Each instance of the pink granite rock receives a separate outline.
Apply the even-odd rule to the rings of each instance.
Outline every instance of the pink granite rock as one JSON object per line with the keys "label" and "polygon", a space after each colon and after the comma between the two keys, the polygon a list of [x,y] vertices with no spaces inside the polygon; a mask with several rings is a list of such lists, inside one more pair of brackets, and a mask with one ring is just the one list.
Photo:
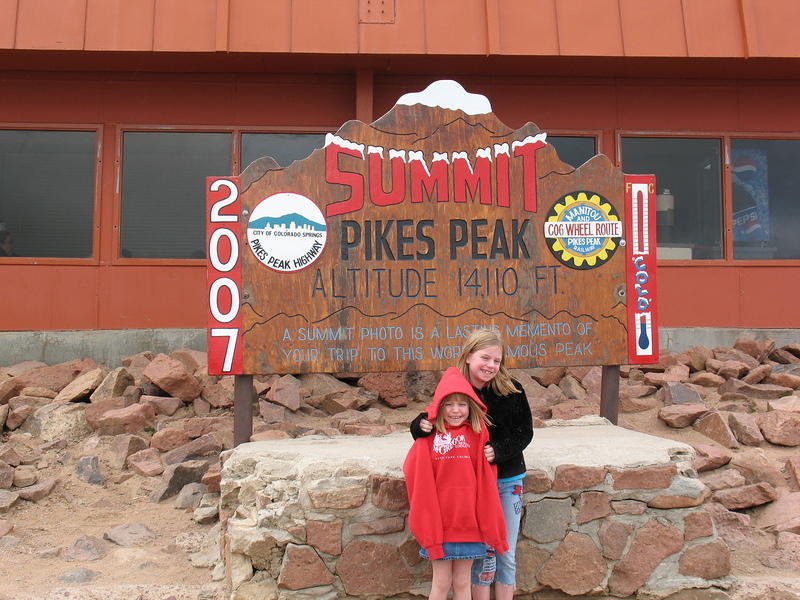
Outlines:
{"label": "pink granite rock", "polygon": [[369,595],[388,596],[405,593],[414,581],[414,577],[400,557],[399,550],[393,545],[357,539],[346,546],[337,562],[337,572],[347,594],[353,596],[364,596]]}
{"label": "pink granite rock", "polygon": [[305,545],[298,545],[289,543],[286,548],[277,581],[279,587],[294,590],[298,590],[331,584],[335,578],[316,552],[313,547]]}
{"label": "pink granite rock", "polygon": [[546,471],[536,469],[532,469],[527,471],[524,481],[524,492],[540,493],[544,493],[550,490],[552,483]]}
{"label": "pink granite rock", "polygon": [[551,408],[551,417],[554,419],[568,420],[575,419],[588,415],[594,415],[599,414],[599,402],[595,402],[587,397],[584,399],[574,399],[565,401]]}
{"label": "pink granite rock", "polygon": [[786,488],[786,481],[784,476],[773,461],[762,449],[752,448],[748,448],[735,455],[729,464],[729,466],[738,471],[744,476],[748,484],[766,482],[777,488]]}
{"label": "pink granite rock", "polygon": [[529,371],[535,380],[539,382],[542,386],[547,387],[554,384],[557,385],[566,373],[565,367],[540,367],[538,368],[530,369]]}
{"label": "pink granite rock", "polygon": [[747,413],[736,413],[732,412],[728,414],[728,424],[732,432],[739,443],[749,446],[759,446],[764,440],[754,415]]}
{"label": "pink granite rock", "polygon": [[299,381],[291,375],[284,375],[274,383],[267,393],[266,397],[269,401],[283,406],[293,412],[297,411],[300,408],[301,400],[300,390],[301,386]]}
{"label": "pink granite rock", "polygon": [[713,473],[708,476],[703,478],[703,482],[708,486],[711,491],[714,491],[746,485],[747,482],[744,476],[736,469],[726,469]]}
{"label": "pink granite rock", "polygon": [[604,492],[596,491],[587,491],[580,494],[576,503],[577,512],[576,521],[578,525],[583,524],[594,520],[603,518],[611,514],[610,499],[609,495]]}
{"label": "pink granite rock", "polygon": [[800,413],[800,397],[794,395],[790,396],[786,396],[778,399],[769,400],[767,403],[767,407],[768,411],[782,411]]}
{"label": "pink granite rock", "polygon": [[761,363],[767,358],[769,354],[775,347],[775,342],[771,340],[756,340],[748,338],[740,338],[735,341],[733,348],[745,353],[754,358],[757,363]]}
{"label": "pink granite rock", "polygon": [[593,541],[589,536],[573,532],[569,532],[537,574],[537,578],[541,583],[554,589],[560,590],[570,595],[586,594],[602,583],[605,578],[607,569],[606,562]]}
{"label": "pink granite rock", "polygon": [[378,508],[390,511],[398,511],[408,508],[408,498],[404,480],[399,478],[385,476],[373,475],[371,478],[371,487],[372,503]]}
{"label": "pink granite rock", "polygon": [[675,404],[661,408],[658,413],[658,418],[671,427],[676,428],[682,428],[691,425],[698,419],[709,411],[705,404],[697,403],[699,404]]}
{"label": "pink granite rock", "polygon": [[717,411],[712,411],[697,420],[693,425],[694,429],[725,447],[730,448],[738,448],[739,444],[728,426],[726,416]]}
{"label": "pink granite rock", "polygon": [[306,541],[320,551],[324,553],[336,556],[340,555],[342,550],[342,521],[338,520],[328,522],[322,521],[309,520],[306,524]]}
{"label": "pink granite rock", "polygon": [[796,390],[800,389],[800,376],[789,373],[773,373],[765,379],[765,383],[776,385],[789,388]]}
{"label": "pink granite rock", "polygon": [[683,548],[683,534],[674,527],[661,524],[654,519],[649,521],[635,532],[633,541],[627,553],[614,567],[608,582],[609,590],[616,595],[627,596],[632,594],[645,583],[653,571],[666,557],[676,553]]}
{"label": "pink granite rock", "polygon": [[163,354],[158,354],[147,365],[143,371],[143,375],[163,390],[185,402],[190,402],[199,396],[202,390],[200,382],[190,373],[186,369],[182,362]]}
{"label": "pink granite rock", "polygon": [[706,387],[713,387],[715,388],[721,385],[725,382],[725,378],[717,374],[706,371],[699,371],[691,375],[689,379],[690,383]]}
{"label": "pink granite rock", "polygon": [[796,446],[800,445],[800,413],[784,411],[769,411],[769,412],[758,414],[757,419],[758,424],[765,439],[774,444],[785,446]]}
{"label": "pink granite rock", "polygon": [[696,471],[701,472],[715,469],[729,463],[732,458],[732,453],[726,449],[714,444],[692,444],[697,454],[692,464]]}
{"label": "pink granite rock", "polygon": [[735,488],[724,489],[714,492],[712,497],[714,501],[718,502],[729,510],[736,510],[758,506],[771,502],[777,498],[777,495],[774,487],[766,483],[758,483]]}
{"label": "pink granite rock", "polygon": [[48,496],[57,484],[58,480],[54,478],[47,478],[33,485],[15,490],[21,499],[29,501],[36,502]]}
{"label": "pink granite rock", "polygon": [[188,435],[184,430],[177,427],[169,427],[153,433],[150,443],[150,447],[154,448],[162,452],[167,452],[188,443],[190,439]]}
{"label": "pink granite rock", "polygon": [[619,560],[622,556],[633,528],[631,524],[613,520],[604,520],[601,525],[598,532],[598,537],[600,541],[603,556],[610,560]]}
{"label": "pink granite rock", "polygon": [[58,393],[77,377],[86,372],[97,368],[95,361],[91,359],[77,359],[51,366],[36,368],[16,376],[11,380],[18,390],[28,387],[43,387]]}
{"label": "pink granite rock", "polygon": [[100,435],[116,435],[124,433],[137,433],[143,430],[144,428],[153,424],[155,417],[155,411],[151,405],[134,404],[127,407],[106,411],[97,421],[97,430]]}
{"label": "pink granite rock", "polygon": [[775,547],[760,559],[765,566],[772,568],[796,571],[800,569],[800,535],[788,532],[782,532],[777,535],[776,540]]}
{"label": "pink granite rock", "polygon": [[171,416],[183,405],[183,401],[178,398],[172,397],[166,397],[142,395],[139,400],[139,403],[152,405],[156,413]]}
{"label": "pink granite rock", "polygon": [[703,510],[697,510],[686,515],[684,519],[684,537],[686,541],[712,536],[714,532],[712,516],[707,511]]}
{"label": "pink granite rock", "polygon": [[669,487],[673,478],[677,473],[676,467],[672,465],[666,465],[664,466],[648,466],[621,470],[613,469],[609,469],[613,479],[613,487],[615,490],[626,489],[661,489]]}
{"label": "pink granite rock", "polygon": [[585,490],[599,484],[605,479],[606,473],[606,469],[602,467],[588,467],[576,465],[557,465],[551,490],[558,491]]}
{"label": "pink granite rock", "polygon": [[120,469],[125,467],[129,456],[144,449],[148,448],[149,444],[148,440],[139,436],[128,434],[121,434],[114,437],[111,445],[112,457],[111,463],[113,468]]}
{"label": "pink granite rock", "polygon": [[685,575],[699,577],[705,579],[717,579],[728,575],[731,569],[730,552],[726,544],[720,539],[715,541],[699,545],[686,550],[679,560],[679,572]]}
{"label": "pink granite rock", "polygon": [[372,373],[365,375],[359,379],[357,385],[378,394],[380,400],[389,406],[393,408],[403,407],[408,405],[409,401],[405,388],[405,377],[404,373]]}
{"label": "pink granite rock", "polygon": [[163,474],[164,466],[161,460],[160,454],[158,450],[151,448],[147,448],[128,456],[127,461],[128,467],[142,475],[148,477],[152,477]]}

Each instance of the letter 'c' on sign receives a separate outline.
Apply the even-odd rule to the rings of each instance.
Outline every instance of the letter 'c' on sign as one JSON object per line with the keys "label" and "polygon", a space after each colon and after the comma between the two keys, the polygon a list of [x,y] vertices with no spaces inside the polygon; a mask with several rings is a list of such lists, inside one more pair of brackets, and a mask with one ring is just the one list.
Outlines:
{"label": "letter 'c' on sign", "polygon": [[[240,300],[238,287],[232,279],[228,278],[221,278],[214,281],[210,287],[209,296],[209,307],[214,318],[221,323],[227,323],[232,321],[237,315],[239,308]],[[221,312],[218,305],[219,292],[222,287],[228,288],[231,296],[231,305],[229,310],[225,313]]]}

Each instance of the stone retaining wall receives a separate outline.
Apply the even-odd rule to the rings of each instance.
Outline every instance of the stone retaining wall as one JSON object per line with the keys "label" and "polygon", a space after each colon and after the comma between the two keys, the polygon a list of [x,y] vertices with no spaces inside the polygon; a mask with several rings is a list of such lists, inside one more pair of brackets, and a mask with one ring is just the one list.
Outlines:
{"label": "stone retaining wall", "polygon": [[[692,450],[689,446],[607,425],[537,428],[534,442],[525,454],[529,470],[522,496],[524,507],[518,551],[518,597],[526,597],[547,587],[570,595],[605,594],[621,597],[664,597],[682,588],[726,586],[730,564],[728,547],[718,538],[710,515],[702,507],[709,493],[691,468]],[[419,559],[417,545],[405,526],[408,505],[400,467],[411,440],[408,432],[376,438],[345,436],[330,439],[314,437],[243,444],[226,456],[221,483],[221,555],[232,599],[254,599],[413,598],[427,595],[430,576],[429,562]]]}

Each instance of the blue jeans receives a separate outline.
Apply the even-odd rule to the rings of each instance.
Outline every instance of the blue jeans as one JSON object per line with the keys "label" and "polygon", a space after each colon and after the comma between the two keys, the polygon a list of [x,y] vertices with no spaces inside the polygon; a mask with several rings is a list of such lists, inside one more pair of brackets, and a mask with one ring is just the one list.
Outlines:
{"label": "blue jeans", "polygon": [[498,489],[505,520],[509,549],[505,554],[494,556],[494,551],[489,551],[486,558],[482,560],[477,559],[473,562],[472,573],[472,584],[477,585],[489,585],[494,582],[515,586],[516,574],[516,548],[522,512],[521,495],[523,484],[523,479],[505,482],[498,482]]}

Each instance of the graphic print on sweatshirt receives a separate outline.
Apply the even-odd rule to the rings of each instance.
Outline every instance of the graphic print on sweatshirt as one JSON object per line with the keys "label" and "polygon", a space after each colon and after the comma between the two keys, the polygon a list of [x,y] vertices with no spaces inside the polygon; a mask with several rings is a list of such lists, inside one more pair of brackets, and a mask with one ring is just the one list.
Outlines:
{"label": "graphic print on sweatshirt", "polygon": [[433,451],[439,454],[446,454],[455,448],[469,448],[469,445],[464,434],[453,436],[450,432],[442,433],[437,433],[433,442]]}

